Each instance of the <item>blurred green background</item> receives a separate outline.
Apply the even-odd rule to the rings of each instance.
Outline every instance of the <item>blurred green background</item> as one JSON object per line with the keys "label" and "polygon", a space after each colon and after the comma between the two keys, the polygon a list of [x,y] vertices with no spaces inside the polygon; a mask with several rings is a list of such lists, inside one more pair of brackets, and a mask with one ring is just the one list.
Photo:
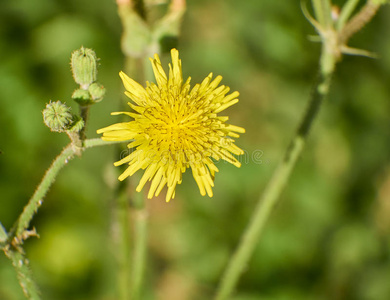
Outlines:
{"label": "blurred green background", "polygon": [[[240,102],[227,111],[231,123],[246,128],[247,132],[236,143],[247,152],[240,169],[219,161],[213,198],[201,197],[190,172],[186,173],[173,201],[165,204],[164,197],[148,200],[150,223],[148,260],[143,299],[173,300],[210,299],[230,255],[235,248],[257,200],[288,143],[305,108],[316,73],[320,44],[310,42],[307,36],[315,32],[301,14],[300,1],[244,0],[189,1],[178,46],[183,63],[184,77],[191,76],[193,84],[200,81],[210,72],[224,76],[223,83],[240,92]],[[358,57],[344,57],[334,77],[330,97],[323,107],[298,165],[237,288],[233,300],[273,299],[339,299],[380,300],[390,299],[390,83],[390,7],[384,7],[370,24],[351,40],[350,45],[376,52],[381,58],[376,60]],[[123,67],[124,59],[120,49],[121,26],[113,0],[80,1],[76,0],[10,0],[1,2],[0,15],[0,220],[7,229],[11,227],[50,163],[68,142],[65,134],[52,133],[43,125],[41,112],[49,100],[62,100],[78,111],[70,96],[76,86],[72,79],[69,64],[71,52],[81,46],[93,48],[100,59],[99,80],[107,89],[106,99],[92,108],[87,133],[89,137],[97,137],[96,129],[119,121],[108,114],[120,106],[123,90],[118,74]],[[115,171],[112,162],[118,160],[112,146],[87,150],[81,159],[76,157],[59,175],[33,222],[40,235],[40,239],[32,238],[25,243],[28,258],[44,299],[115,299],[116,280],[112,220],[114,207],[110,179]],[[9,260],[0,254],[0,300],[15,300],[24,298]],[[164,55],[163,66],[170,58]]]}

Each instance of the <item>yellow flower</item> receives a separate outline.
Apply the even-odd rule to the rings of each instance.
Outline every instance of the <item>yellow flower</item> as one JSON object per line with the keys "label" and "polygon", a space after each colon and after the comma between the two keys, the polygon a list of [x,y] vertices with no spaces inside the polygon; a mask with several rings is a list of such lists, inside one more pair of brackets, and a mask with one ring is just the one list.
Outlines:
{"label": "yellow flower", "polygon": [[131,112],[116,112],[111,115],[125,114],[134,119],[133,121],[115,124],[96,131],[103,134],[102,140],[113,141],[119,141],[134,140],[127,146],[136,150],[113,165],[117,166],[127,163],[129,167],[118,177],[121,181],[141,169],[145,171],[136,190],[140,192],[147,181],[152,181],[147,198],[157,197],[166,184],[167,186],[166,202],[174,198],[176,185],[182,183],[182,174],[191,167],[193,176],[203,196],[207,193],[209,197],[213,197],[214,176],[218,169],[211,158],[217,161],[222,159],[240,168],[240,162],[231,154],[240,155],[245,152],[234,144],[233,138],[239,137],[238,133],[244,133],[246,129],[226,123],[228,116],[218,116],[217,114],[238,102],[238,92],[234,92],[227,96],[230,87],[218,86],[223,77],[218,76],[212,81],[212,72],[199,84],[190,89],[190,77],[183,83],[181,63],[177,49],[171,49],[172,62],[169,66],[169,77],[164,71],[157,53],[151,61],[157,84],[147,82],[146,89],[122,72],[119,74],[127,91],[124,93],[133,101],[128,103],[132,110]]}

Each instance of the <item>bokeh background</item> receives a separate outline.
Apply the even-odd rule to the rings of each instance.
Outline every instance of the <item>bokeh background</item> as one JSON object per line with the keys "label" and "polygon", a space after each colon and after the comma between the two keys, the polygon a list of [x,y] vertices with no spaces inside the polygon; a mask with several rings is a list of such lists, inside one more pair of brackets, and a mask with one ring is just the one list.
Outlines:
{"label": "bokeh background", "polygon": [[[184,76],[191,76],[193,83],[199,82],[210,72],[224,76],[223,83],[240,92],[240,102],[227,111],[232,124],[245,127],[247,131],[236,143],[246,151],[240,170],[224,162],[217,163],[220,170],[215,179],[214,198],[202,197],[190,173],[186,174],[174,200],[166,204],[163,197],[148,200],[150,218],[148,259],[143,299],[173,300],[210,299],[230,255],[236,246],[259,196],[288,144],[305,108],[316,73],[320,44],[309,41],[308,36],[316,33],[302,15],[300,1],[244,0],[189,1],[178,46],[183,63]],[[390,300],[390,83],[390,7],[384,7],[370,24],[351,40],[350,45],[376,52],[381,58],[344,57],[335,75],[330,96],[323,106],[302,156],[285,191],[237,288],[233,300],[329,299]],[[95,130],[119,120],[108,114],[121,106],[123,89],[118,74],[123,67],[124,58],[120,49],[121,27],[114,0],[2,0],[0,10],[0,220],[7,229],[11,227],[53,159],[68,142],[66,135],[51,132],[43,125],[41,112],[49,100],[62,100],[78,111],[70,96],[76,86],[71,76],[69,64],[71,52],[83,45],[94,49],[100,58],[99,81],[108,89],[104,101],[92,107],[87,137],[97,137]],[[114,206],[110,185],[115,172],[112,162],[118,160],[113,146],[87,150],[81,158],[75,158],[59,175],[33,222],[41,237],[26,241],[26,252],[44,299],[115,299],[116,282],[112,222]],[[9,260],[0,254],[0,300],[18,300],[24,298]],[[163,66],[170,58],[165,54]]]}

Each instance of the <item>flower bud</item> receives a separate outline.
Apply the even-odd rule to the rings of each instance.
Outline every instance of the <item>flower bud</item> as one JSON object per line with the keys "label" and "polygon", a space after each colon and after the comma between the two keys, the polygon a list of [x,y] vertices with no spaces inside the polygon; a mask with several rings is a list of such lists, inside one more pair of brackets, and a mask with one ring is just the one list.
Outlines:
{"label": "flower bud", "polygon": [[88,90],[93,99],[95,103],[101,101],[105,94],[105,88],[101,85],[95,82],[89,86]]}
{"label": "flower bud", "polygon": [[91,96],[88,90],[81,89],[77,89],[73,92],[72,97],[72,99],[76,101],[78,104],[82,105],[86,105],[91,104]]}
{"label": "flower bud", "polygon": [[67,127],[72,121],[73,116],[70,112],[71,108],[67,106],[59,101],[54,102],[50,102],[43,111],[43,115],[44,123],[53,131],[61,132],[67,129]]}
{"label": "flower bud", "polygon": [[75,51],[72,53],[71,62],[72,71],[75,82],[81,85],[81,87],[86,89],[92,82],[96,81],[97,73],[97,58],[95,53],[92,49],[81,47],[80,49]]}
{"label": "flower bud", "polygon": [[82,118],[77,116],[74,116],[74,118],[70,128],[69,127],[68,131],[73,132],[77,132],[81,131],[81,130],[84,126],[84,122]]}

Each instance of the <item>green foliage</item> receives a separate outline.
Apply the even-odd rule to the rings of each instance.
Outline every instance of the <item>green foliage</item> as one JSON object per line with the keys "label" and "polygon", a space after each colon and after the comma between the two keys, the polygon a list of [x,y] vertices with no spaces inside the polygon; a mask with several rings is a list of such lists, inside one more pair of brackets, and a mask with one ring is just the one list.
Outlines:
{"label": "green foliage", "polygon": [[[191,176],[187,174],[176,192],[176,198],[167,205],[163,199],[149,199],[150,217],[149,258],[144,299],[207,299],[211,296],[230,254],[235,248],[257,198],[286,146],[303,109],[316,73],[319,45],[309,41],[307,36],[315,32],[302,15],[298,1],[246,0],[242,1],[189,1],[179,45],[181,56],[185,61],[184,76],[191,75],[196,83],[211,71],[224,76],[223,83],[240,92],[240,103],[229,113],[234,123],[248,129],[240,140],[247,153],[239,170],[222,162],[217,165],[221,171],[216,178],[214,198],[201,197]],[[353,38],[353,45],[377,52],[381,58],[377,60],[358,57],[344,57],[335,76],[329,100],[325,104],[293,177],[265,231],[265,235],[239,284],[234,300],[325,299],[377,300],[389,298],[390,264],[390,211],[388,206],[390,179],[390,113],[390,91],[388,81],[390,73],[390,43],[387,37],[390,23],[388,7],[384,7],[371,24]],[[89,137],[96,137],[95,130],[113,122],[108,113],[124,101],[118,71],[124,67],[120,46],[120,24],[114,1],[94,1],[94,5],[80,1],[24,1],[7,1],[0,12],[0,54],[3,59],[0,65],[0,168],[0,220],[6,229],[10,228],[52,160],[67,142],[67,137],[51,133],[43,124],[40,112],[50,98],[67,99],[74,87],[69,68],[69,53],[82,45],[95,49],[102,61],[99,75],[107,90],[106,100],[93,107],[86,132]],[[77,159],[61,173],[33,223],[42,237],[26,241],[26,251],[44,299],[115,299],[115,246],[110,242],[116,228],[110,228],[114,205],[109,193],[116,175],[112,162],[120,159],[113,149],[91,149],[81,160]],[[0,300],[24,299],[12,267],[2,254],[0,258]]]}

